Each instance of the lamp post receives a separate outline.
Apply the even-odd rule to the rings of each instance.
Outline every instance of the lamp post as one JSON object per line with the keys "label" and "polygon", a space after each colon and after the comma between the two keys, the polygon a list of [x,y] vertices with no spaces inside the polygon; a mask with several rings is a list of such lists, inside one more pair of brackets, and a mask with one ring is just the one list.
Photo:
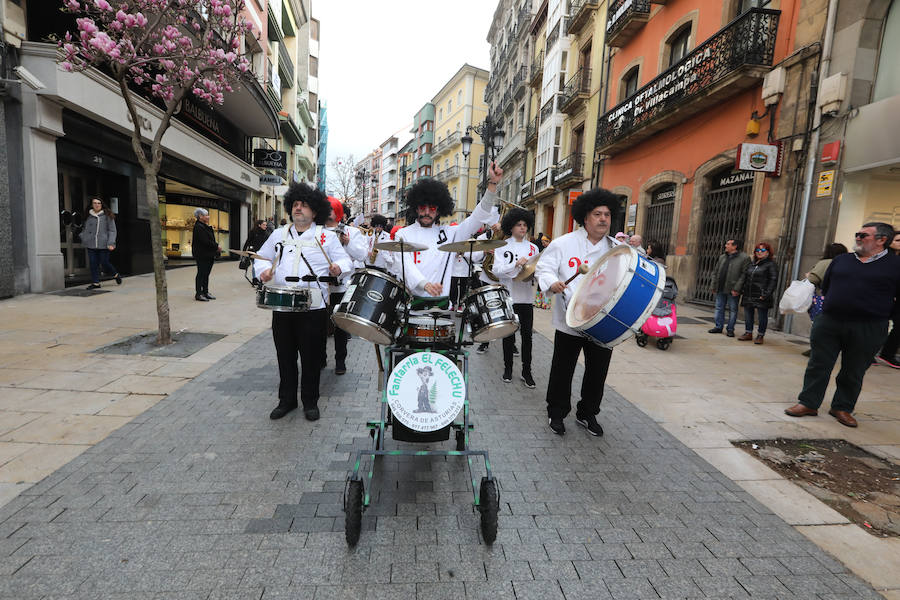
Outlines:
{"label": "lamp post", "polygon": [[505,141],[505,133],[502,129],[500,121],[493,119],[489,113],[481,124],[466,126],[465,135],[461,138],[462,150],[463,155],[468,159],[473,141],[470,132],[476,132],[481,138],[485,148],[484,161],[482,168],[483,177],[480,186],[481,194],[486,190],[489,164],[493,162],[502,149]]}
{"label": "lamp post", "polygon": [[369,182],[373,184],[377,182],[377,179],[366,166],[363,166],[358,169],[355,174],[355,180],[358,188],[361,188],[362,192],[362,212],[365,213],[366,207],[366,192]]}

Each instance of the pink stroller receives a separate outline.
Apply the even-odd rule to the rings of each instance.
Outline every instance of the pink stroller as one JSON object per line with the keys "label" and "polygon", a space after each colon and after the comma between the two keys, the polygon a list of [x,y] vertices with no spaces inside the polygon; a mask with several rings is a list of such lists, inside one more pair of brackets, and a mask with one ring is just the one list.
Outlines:
{"label": "pink stroller", "polygon": [[635,337],[638,346],[643,347],[647,345],[649,336],[658,338],[656,344],[660,350],[666,350],[670,347],[677,329],[677,314],[675,302],[677,295],[677,285],[672,277],[667,277],[664,290],[656,307]]}

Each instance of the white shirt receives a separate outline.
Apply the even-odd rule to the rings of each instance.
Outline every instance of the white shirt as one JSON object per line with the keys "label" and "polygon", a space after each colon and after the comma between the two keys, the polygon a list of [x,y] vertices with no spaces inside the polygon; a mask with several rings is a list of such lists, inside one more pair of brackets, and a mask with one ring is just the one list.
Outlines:
{"label": "white shirt", "polygon": [[398,231],[394,239],[427,246],[427,250],[416,252],[405,252],[398,260],[398,265],[394,268],[400,277],[405,270],[407,286],[417,295],[426,295],[424,284],[437,281],[443,285],[442,295],[449,294],[452,271],[448,262],[454,260],[454,256],[449,253],[438,250],[438,245],[468,239],[484,224],[489,224],[490,220],[497,218],[497,213],[491,210],[497,196],[491,192],[486,192],[471,214],[458,225],[450,226],[436,224],[430,227],[423,227],[416,222]]}
{"label": "white shirt", "polygon": [[520,243],[513,238],[508,238],[506,246],[494,250],[494,263],[492,272],[500,278],[502,284],[507,287],[513,304],[532,304],[534,300],[533,281],[523,282],[512,279],[521,272],[522,267],[515,265],[520,258],[529,258],[539,253],[537,246],[524,238]]}
{"label": "white shirt", "polygon": [[[578,266],[583,263],[589,265],[607,251],[620,243],[610,236],[606,236],[594,245],[588,240],[586,230],[581,228],[553,240],[543,252],[536,268],[535,277],[541,290],[548,291],[551,285],[559,280],[564,282],[577,272]],[[552,323],[557,330],[574,336],[581,334],[567,326],[565,317],[566,306],[584,276],[578,275],[568,286],[562,297],[556,297],[553,303]]]}
{"label": "white shirt", "polygon": [[376,267],[383,268],[390,271],[393,260],[390,251],[379,250],[374,263],[369,263],[368,256],[374,249],[375,244],[390,241],[390,233],[383,231],[380,233],[367,236],[368,243],[366,263]]}
{"label": "white shirt", "polygon": [[[328,284],[315,281],[288,282],[285,278],[289,276],[301,277],[305,275],[328,276],[330,271],[328,261],[316,241],[317,237],[332,262],[340,266],[342,273],[352,271],[352,262],[335,233],[326,230],[321,226],[311,226],[300,235],[292,223],[279,228],[271,234],[258,253],[265,258],[274,259],[278,256],[273,278],[268,284],[274,285],[314,289],[321,293],[314,295],[313,309],[324,308],[328,290]],[[254,276],[258,278],[262,272],[271,267],[273,263],[263,260],[254,260]],[[307,261],[312,268],[310,273]]]}
{"label": "white shirt", "polygon": [[350,278],[356,269],[364,266],[367,253],[367,239],[358,228],[350,226],[345,226],[345,233],[349,236],[349,240],[346,246],[344,246],[345,251],[352,260],[353,264],[352,269],[348,271],[343,271],[339,279],[339,285],[331,285],[331,293],[341,293],[345,291]]}

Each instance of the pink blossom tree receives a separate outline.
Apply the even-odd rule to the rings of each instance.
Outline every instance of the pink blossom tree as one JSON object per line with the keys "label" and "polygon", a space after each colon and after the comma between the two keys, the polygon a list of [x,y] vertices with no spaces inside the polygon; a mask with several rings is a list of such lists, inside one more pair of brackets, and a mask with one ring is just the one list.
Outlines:
{"label": "pink blossom tree", "polygon": [[[210,105],[223,104],[225,96],[249,69],[250,65],[242,51],[244,37],[252,34],[252,26],[242,16],[245,0],[63,0],[63,10],[77,15],[77,31],[68,32],[59,43],[62,52],[61,67],[70,72],[98,67],[111,74],[118,84],[133,125],[131,133],[132,148],[145,176],[147,202],[149,211],[159,333],[157,343],[171,344],[170,315],[164,266],[161,223],[158,217],[158,194],[157,177],[163,156],[161,141],[183,99],[189,95]],[[134,94],[145,94],[156,98],[165,108],[160,124],[148,144],[143,139]]]}

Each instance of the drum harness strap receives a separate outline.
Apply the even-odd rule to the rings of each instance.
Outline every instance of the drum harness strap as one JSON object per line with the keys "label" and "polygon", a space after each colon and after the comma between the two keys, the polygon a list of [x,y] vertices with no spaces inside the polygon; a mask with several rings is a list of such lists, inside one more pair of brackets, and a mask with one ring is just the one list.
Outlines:
{"label": "drum harness strap", "polygon": [[[336,278],[329,276],[317,276],[311,265],[303,254],[303,247],[317,246],[314,242],[305,241],[301,241],[301,233],[295,238],[290,224],[285,227],[287,236],[283,236],[283,240],[276,245],[276,250],[280,262],[283,255],[285,245],[295,247],[296,253],[292,270],[294,275],[285,277],[286,281],[295,282],[299,281],[308,282],[315,282],[327,306],[329,296],[322,288],[322,283],[331,283],[336,282]],[[309,275],[299,276],[299,269],[301,259],[309,271]],[[316,225],[314,232],[315,237],[321,235],[323,229],[323,225]],[[289,235],[290,240],[286,239]]]}

